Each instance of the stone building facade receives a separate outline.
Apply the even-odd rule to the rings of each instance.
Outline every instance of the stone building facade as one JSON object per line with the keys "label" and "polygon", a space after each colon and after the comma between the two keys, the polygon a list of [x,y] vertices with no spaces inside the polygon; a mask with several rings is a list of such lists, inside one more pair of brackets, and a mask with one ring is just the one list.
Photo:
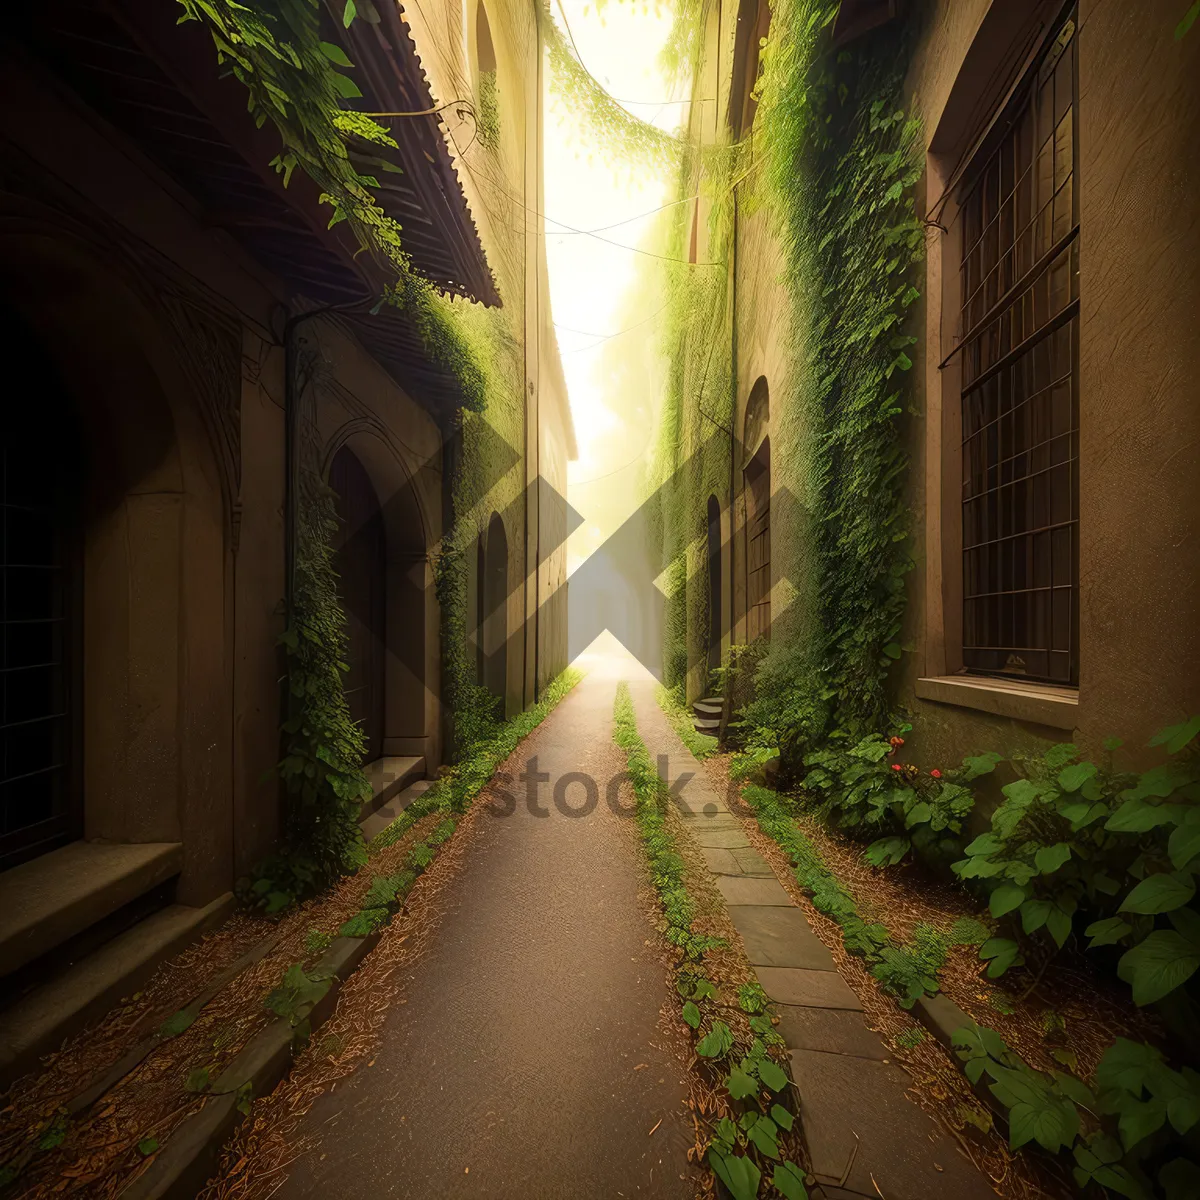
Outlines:
{"label": "stone building facade", "polygon": [[[905,4],[848,0],[828,37],[912,39],[904,102],[920,122],[924,167],[916,205],[928,233],[916,307],[913,414],[908,423],[910,533],[916,566],[909,576],[903,655],[893,675],[896,704],[914,717],[910,749],[925,765],[956,763],[964,754],[1075,741],[1091,755],[1110,734],[1123,737],[1134,756],[1155,731],[1200,709],[1200,476],[1196,470],[1200,412],[1194,402],[1200,354],[1194,315],[1200,308],[1200,207],[1196,202],[1200,106],[1195,35],[1175,41],[1180,5],[932,0]],[[719,521],[709,543],[722,649],[753,639],[764,598],[788,616],[773,635],[802,638],[814,602],[805,579],[803,452],[777,410],[792,372],[816,369],[791,347],[782,257],[770,213],[746,201],[753,187],[739,186],[727,292],[733,325],[734,428],[746,459],[712,474]],[[717,101],[693,106],[691,134],[710,144],[755,137],[753,89],[760,38],[771,25],[766,0],[710,10],[695,95]],[[703,694],[711,658],[692,631],[688,698]],[[706,209],[700,200],[691,260],[708,260]],[[794,522],[781,532],[774,509],[785,492]],[[764,523],[762,468],[772,511]]]}
{"label": "stone building facade", "polygon": [[[405,312],[375,305],[388,276],[338,225],[300,170],[288,182],[271,166],[279,138],[247,113],[245,88],[219,70],[210,34],[170,3],[73,1],[30,8],[7,25],[0,57],[0,332],[11,362],[4,406],[4,751],[0,838],[0,958],[6,1026],[0,1057],[6,1074],[128,988],[158,960],[228,911],[231,889],[274,845],[280,829],[281,652],[287,582],[290,441],[311,438],[343,519],[335,542],[351,638],[347,698],[365,732],[379,788],[432,773],[444,759],[446,722],[441,699],[442,620],[433,586],[434,562],[451,524],[484,509],[505,513],[504,592],[496,637],[510,649],[504,692],[508,713],[518,712],[565,663],[566,633],[551,597],[565,574],[563,549],[538,544],[538,530],[559,520],[572,432],[549,314],[541,240],[507,213],[541,210],[537,159],[542,118],[536,25],[493,13],[502,66],[500,147],[457,144],[443,98],[480,106],[466,41],[441,55],[399,4],[378,5],[381,21],[343,26],[341,4],[322,10],[322,34],[345,50],[370,111],[416,114],[388,121],[399,146],[379,197],[400,224],[415,268],[463,307],[487,340],[496,329],[519,365],[518,402],[462,421],[459,381],[430,356]],[[502,474],[477,459],[471,424],[493,420],[505,447]],[[424,10],[465,31],[477,11],[448,0]]]}

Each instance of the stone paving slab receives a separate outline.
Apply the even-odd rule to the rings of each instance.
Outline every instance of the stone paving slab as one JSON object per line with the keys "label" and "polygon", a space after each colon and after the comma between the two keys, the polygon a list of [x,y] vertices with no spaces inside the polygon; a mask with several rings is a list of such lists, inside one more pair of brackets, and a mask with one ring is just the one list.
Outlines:
{"label": "stone paving slab", "polygon": [[716,881],[727,905],[756,905],[775,906],[787,909],[793,908],[791,898],[776,879],[740,876],[720,876]]}
{"label": "stone paving slab", "polygon": [[837,971],[766,967],[756,967],[755,971],[761,985],[771,999],[779,1003],[821,1008],[862,1011],[860,1002]]}
{"label": "stone paving slab", "polygon": [[878,1035],[866,1026],[861,1015],[857,1011],[816,1008],[781,1004],[776,1004],[773,1008],[780,1019],[777,1030],[792,1050],[809,1050],[845,1054],[880,1061],[890,1058],[888,1048]]}
{"label": "stone paving slab", "polygon": [[774,879],[774,872],[767,862],[753,849],[739,848],[730,849],[710,847],[702,847],[704,857],[709,870],[714,876],[727,875],[731,876]]}
{"label": "stone paving slab", "polygon": [[689,831],[699,846],[706,848],[722,848],[726,849],[745,848],[751,848],[750,843],[745,834],[739,829],[714,829],[702,827]]}
{"label": "stone paving slab", "polygon": [[740,868],[742,874],[751,876],[774,877],[774,871],[762,856],[755,849],[733,849],[732,853]]}
{"label": "stone paving slab", "polygon": [[794,968],[834,972],[835,966],[829,950],[814,933],[802,913],[794,907],[782,910],[774,906],[734,905],[728,908],[729,915],[742,939],[749,961],[755,966]]}
{"label": "stone paving slab", "polygon": [[960,1153],[929,1117],[904,1095],[910,1079],[899,1067],[845,1054],[796,1049],[791,1053],[792,1074],[800,1100],[800,1114],[814,1174],[820,1182],[837,1185],[861,1196],[877,1197],[881,1192],[889,1200],[933,1200],[936,1196],[956,1200],[994,1200],[994,1193],[981,1174]]}
{"label": "stone paving slab", "polygon": [[[646,688],[634,693],[639,728],[652,755],[665,755],[668,782],[690,772],[693,776],[679,789],[684,826],[700,847],[727,905],[727,911],[779,1019],[777,1028],[791,1052],[792,1073],[800,1100],[801,1124],[824,1200],[982,1200],[995,1194],[986,1180],[907,1094],[909,1076],[889,1061],[891,1047],[866,1025],[860,1001],[837,970],[832,956],[761,855],[750,845],[740,821],[725,808],[705,803],[713,791],[698,778],[704,769],[691,757]],[[937,1011],[946,1030],[959,1019],[955,1013]]]}

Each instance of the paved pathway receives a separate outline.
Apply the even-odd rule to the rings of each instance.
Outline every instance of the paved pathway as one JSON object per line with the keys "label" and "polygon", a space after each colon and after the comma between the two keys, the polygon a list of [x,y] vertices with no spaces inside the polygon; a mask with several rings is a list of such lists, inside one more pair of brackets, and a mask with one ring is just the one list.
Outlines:
{"label": "paved pathway", "polygon": [[[392,1006],[375,1062],[318,1099],[297,1134],[318,1134],[321,1144],[294,1163],[279,1199],[480,1198],[525,1200],[646,1196],[673,1200],[694,1195],[685,1154],[694,1134],[684,1103],[684,1070],[657,1024],[669,988],[665,970],[652,953],[653,930],[637,896],[641,875],[634,835],[604,803],[604,783],[625,765],[611,738],[615,676],[593,672],[517,751],[522,764],[533,755],[550,779],[539,788],[544,817],[528,811],[524,784],[514,782],[515,811],[506,819],[483,817],[459,877],[446,892],[451,903],[428,954],[410,969],[403,988],[408,1003]],[[575,771],[591,774],[600,782],[600,802],[588,816],[564,817],[551,800],[556,780]],[[583,785],[574,783],[565,799],[570,806],[584,805]]]}
{"label": "paved pathway", "polygon": [[716,879],[757,976],[781,1019],[779,1029],[791,1052],[792,1076],[799,1094],[801,1119],[813,1171],[827,1200],[885,1196],[889,1200],[930,1200],[933,1196],[961,1200],[994,1200],[993,1188],[926,1114],[904,1095],[911,1082],[905,1071],[888,1062],[889,1047],[866,1025],[856,996],[838,973],[829,952],[746,836],[741,821],[709,784],[703,768],[688,751],[655,702],[652,684],[638,683],[632,689],[639,730],[652,758],[665,757],[669,781],[690,773],[692,779],[676,789],[687,823]]}

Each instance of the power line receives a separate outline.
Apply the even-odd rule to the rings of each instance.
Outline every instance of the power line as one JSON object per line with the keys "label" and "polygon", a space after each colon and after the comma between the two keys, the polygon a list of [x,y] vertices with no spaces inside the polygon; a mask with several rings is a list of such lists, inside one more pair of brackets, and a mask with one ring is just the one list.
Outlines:
{"label": "power line", "polygon": [[[561,325],[557,322],[553,322],[555,328],[583,336],[596,337],[602,342],[622,335],[650,321],[662,313],[669,305],[671,301],[667,301],[655,312],[629,326],[624,329],[608,334],[600,334],[593,331],[584,331]],[[583,349],[591,349],[590,346]]]}

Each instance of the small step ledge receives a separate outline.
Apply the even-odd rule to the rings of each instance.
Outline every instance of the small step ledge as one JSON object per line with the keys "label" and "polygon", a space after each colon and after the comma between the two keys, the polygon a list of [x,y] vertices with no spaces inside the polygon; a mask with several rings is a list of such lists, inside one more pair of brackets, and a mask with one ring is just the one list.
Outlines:
{"label": "small step ledge", "polygon": [[372,798],[363,804],[360,813],[360,823],[385,805],[413,782],[424,777],[426,768],[425,757],[386,756],[375,760],[363,768],[372,789]]}
{"label": "small step ledge", "polygon": [[433,780],[421,779],[412,783],[373,812],[360,819],[360,827],[365,841],[369,843],[397,819],[412,802],[435,784]]}
{"label": "small step ledge", "polygon": [[715,735],[719,730],[721,720],[717,717],[696,719],[694,722],[694,727],[697,732],[710,735]]}
{"label": "small step ledge", "polygon": [[703,718],[714,717],[719,718],[723,710],[723,702],[720,697],[699,699],[693,703],[693,710],[696,715]]}
{"label": "small step ledge", "polygon": [[7,975],[58,946],[180,872],[184,861],[182,843],[105,843],[80,841],[70,844],[0,874],[0,976]]}
{"label": "small step ledge", "polygon": [[0,1026],[0,1087],[4,1087],[33,1066],[39,1057],[57,1048],[69,1034],[98,1017],[147,981],[160,964],[224,920],[235,908],[233,893],[226,893],[201,909],[175,904],[154,913],[26,995],[5,1011]]}

